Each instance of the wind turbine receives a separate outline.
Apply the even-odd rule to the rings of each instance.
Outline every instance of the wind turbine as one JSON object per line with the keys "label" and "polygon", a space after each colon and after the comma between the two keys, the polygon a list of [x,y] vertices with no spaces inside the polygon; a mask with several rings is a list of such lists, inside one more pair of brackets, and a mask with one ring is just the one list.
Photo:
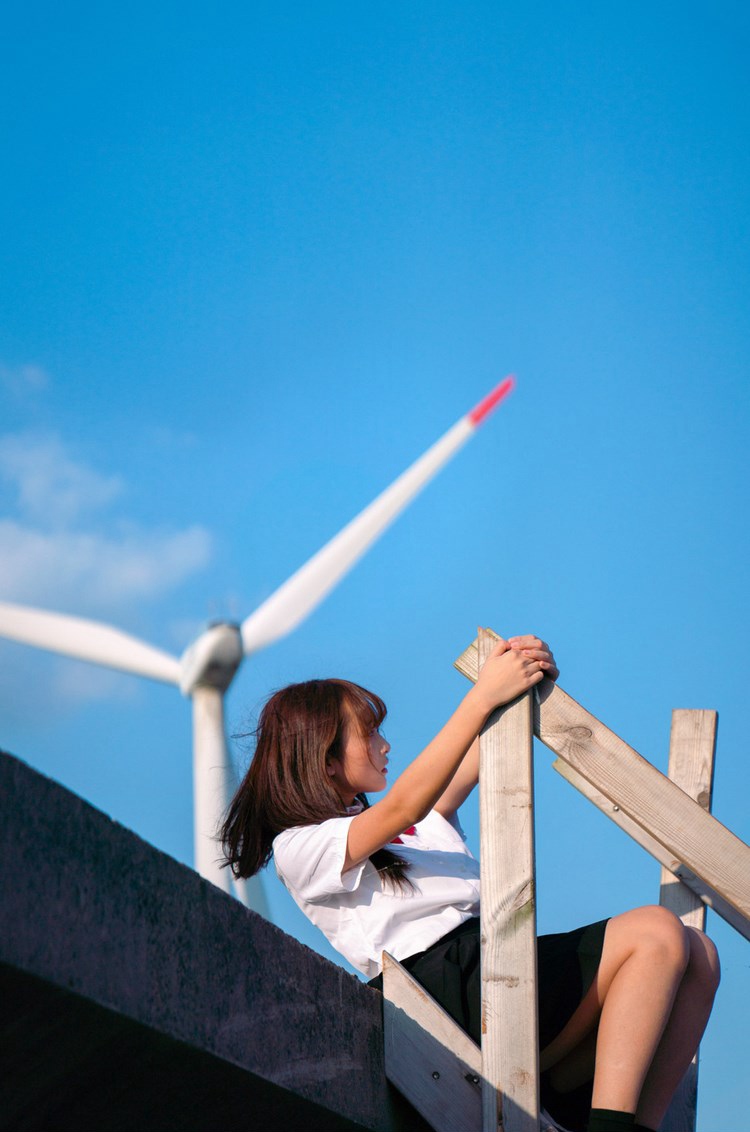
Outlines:
{"label": "wind turbine", "polygon": [[178,686],[193,703],[194,827],[195,867],[200,874],[229,893],[234,883],[238,896],[256,910],[266,912],[262,887],[255,877],[249,891],[232,879],[229,870],[220,868],[215,835],[235,784],[225,738],[223,698],[242,660],[291,632],[309,615],[404,508],[469,439],[482,422],[513,388],[513,377],[506,378],[461,419],[238,626],[228,622],[214,623],[178,658],[113,627],[100,622],[0,601],[0,636],[79,659]]}

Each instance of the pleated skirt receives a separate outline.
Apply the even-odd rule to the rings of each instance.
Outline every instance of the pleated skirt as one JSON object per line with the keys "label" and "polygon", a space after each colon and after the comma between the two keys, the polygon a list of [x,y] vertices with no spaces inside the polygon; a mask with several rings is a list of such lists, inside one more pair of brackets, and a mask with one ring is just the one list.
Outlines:
{"label": "pleated skirt", "polygon": [[[572,1016],[592,983],[600,962],[607,919],[566,932],[540,936],[537,941],[539,1045],[542,1050],[559,1034]],[[480,921],[474,917],[449,933],[425,951],[402,960],[402,964],[432,996],[477,1043],[481,1045]],[[559,1122],[572,1130],[585,1125],[590,1105],[591,1088],[585,1086],[571,1094],[554,1094],[544,1076],[542,1082],[542,1103]],[[371,985],[383,986],[379,976]]]}

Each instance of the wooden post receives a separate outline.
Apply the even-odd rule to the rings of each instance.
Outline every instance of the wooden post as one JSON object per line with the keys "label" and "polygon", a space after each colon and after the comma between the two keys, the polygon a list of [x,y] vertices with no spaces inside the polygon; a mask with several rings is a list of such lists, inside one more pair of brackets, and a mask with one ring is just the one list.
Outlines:
{"label": "wooden post", "polygon": [[[582,778],[660,846],[666,858],[673,860],[675,870],[694,891],[698,891],[733,927],[750,938],[750,848],[560,688],[545,680],[539,687],[539,702],[534,712],[535,734]],[[473,642],[454,664],[469,680],[478,678],[477,642]]]}
{"label": "wooden post", "polygon": [[[713,710],[673,710],[671,732],[668,777],[706,811],[711,811],[715,751],[718,713]],[[703,930],[705,926],[705,907],[702,901],[670,871],[662,865],[660,903],[680,916],[685,924]]]}
{"label": "wooden post", "polygon": [[[670,778],[705,810],[710,812],[713,786],[713,773],[717,725],[716,711],[674,710],[672,717],[668,774]],[[698,1074],[698,1050],[695,1057],[676,1092],[661,1127],[662,1132],[695,1132]],[[698,896],[662,865],[660,903],[675,912],[686,925],[703,930],[705,926],[705,906]]]}
{"label": "wooden post", "polygon": [[[482,972],[482,1132],[524,1132],[539,1132],[538,1040],[533,805],[533,720],[531,692],[492,713],[480,736],[480,829]],[[479,667],[484,663],[496,640],[492,634],[479,630]]]}
{"label": "wooden post", "polygon": [[408,972],[391,955],[383,952],[384,1034],[385,1071],[388,1078],[403,1094],[436,1132],[478,1132],[481,1120],[481,1054],[478,1046]]}

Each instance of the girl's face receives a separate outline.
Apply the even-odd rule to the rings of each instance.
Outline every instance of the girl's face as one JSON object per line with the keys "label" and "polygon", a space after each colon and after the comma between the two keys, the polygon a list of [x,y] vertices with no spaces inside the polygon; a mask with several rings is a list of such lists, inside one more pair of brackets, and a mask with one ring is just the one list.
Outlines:
{"label": "girl's face", "polygon": [[345,738],[340,755],[329,759],[327,766],[327,773],[345,805],[351,805],[358,793],[372,793],[382,791],[386,785],[389,744],[376,728],[363,736],[355,719],[350,718],[346,728]]}

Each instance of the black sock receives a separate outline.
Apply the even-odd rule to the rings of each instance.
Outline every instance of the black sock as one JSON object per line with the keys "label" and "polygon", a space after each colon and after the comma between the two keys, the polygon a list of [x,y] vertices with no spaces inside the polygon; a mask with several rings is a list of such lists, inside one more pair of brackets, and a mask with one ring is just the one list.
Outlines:
{"label": "black sock", "polygon": [[590,1114],[587,1132],[635,1132],[635,1114],[614,1110],[592,1109]]}
{"label": "black sock", "polygon": [[633,1132],[658,1132],[658,1130],[643,1125],[636,1122],[633,1127]]}

